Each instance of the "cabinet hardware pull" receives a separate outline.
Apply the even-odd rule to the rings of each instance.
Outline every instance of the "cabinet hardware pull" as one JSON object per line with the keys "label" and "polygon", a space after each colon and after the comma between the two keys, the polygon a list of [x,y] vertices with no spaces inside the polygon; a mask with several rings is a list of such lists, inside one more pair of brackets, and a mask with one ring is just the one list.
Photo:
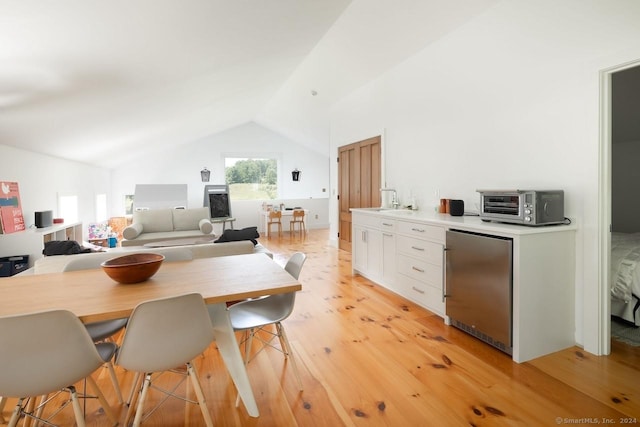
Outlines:
{"label": "cabinet hardware pull", "polygon": [[416,286],[412,286],[412,289],[415,290],[415,291],[420,293],[423,294],[425,293],[425,291],[415,287]]}
{"label": "cabinet hardware pull", "polygon": [[393,235],[394,234],[387,233],[383,233],[383,236],[392,237]]}
{"label": "cabinet hardware pull", "polygon": [[424,270],[416,267],[414,266],[412,266],[412,269],[419,272],[424,273]]}
{"label": "cabinet hardware pull", "polygon": [[420,251],[424,251],[426,249],[424,248],[412,246],[411,247],[412,249]]}
{"label": "cabinet hardware pull", "polygon": [[424,229],[412,228],[412,231],[421,232],[425,232],[426,230]]}
{"label": "cabinet hardware pull", "polygon": [[446,298],[451,296],[447,293],[447,271],[448,267],[446,254],[447,248],[443,246],[442,259],[443,266],[442,271],[442,302],[444,303]]}
{"label": "cabinet hardware pull", "polygon": [[382,225],[387,226],[393,226],[393,224],[391,223],[382,223]]}

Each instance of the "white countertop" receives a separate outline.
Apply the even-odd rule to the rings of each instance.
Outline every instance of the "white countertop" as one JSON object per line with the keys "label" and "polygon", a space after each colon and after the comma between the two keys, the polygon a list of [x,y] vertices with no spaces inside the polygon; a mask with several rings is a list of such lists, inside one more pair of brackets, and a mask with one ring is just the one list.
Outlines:
{"label": "white countertop", "polygon": [[485,222],[481,220],[479,216],[452,216],[448,214],[437,213],[425,210],[390,209],[370,208],[353,208],[349,210],[353,213],[370,215],[389,218],[399,220],[414,221],[426,224],[439,225],[449,228],[461,227],[467,230],[504,235],[521,235],[536,234],[567,231],[574,231],[578,228],[575,223],[567,224],[540,226],[527,226],[495,222]]}

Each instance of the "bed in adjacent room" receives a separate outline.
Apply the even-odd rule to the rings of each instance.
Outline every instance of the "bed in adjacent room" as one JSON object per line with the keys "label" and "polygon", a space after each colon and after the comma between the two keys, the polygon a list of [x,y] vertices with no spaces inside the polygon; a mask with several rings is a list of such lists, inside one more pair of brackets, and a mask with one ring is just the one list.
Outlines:
{"label": "bed in adjacent room", "polygon": [[611,315],[640,327],[640,233],[611,233]]}

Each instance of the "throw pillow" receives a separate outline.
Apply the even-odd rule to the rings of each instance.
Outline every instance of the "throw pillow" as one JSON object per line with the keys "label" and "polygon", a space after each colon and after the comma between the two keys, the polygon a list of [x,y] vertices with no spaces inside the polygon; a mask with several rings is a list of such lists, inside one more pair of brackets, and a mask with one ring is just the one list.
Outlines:
{"label": "throw pillow", "polygon": [[254,245],[254,247],[258,243],[256,239],[260,237],[256,227],[249,227],[239,230],[225,230],[219,239],[218,239],[213,243],[221,243],[226,242],[246,240],[250,240]]}
{"label": "throw pillow", "polygon": [[142,233],[143,229],[143,227],[141,223],[133,223],[125,228],[122,233],[124,239],[131,240],[136,238]]}
{"label": "throw pillow", "polygon": [[202,233],[205,234],[211,234],[213,230],[213,225],[210,220],[205,218],[205,219],[200,220],[199,224],[199,228]]}

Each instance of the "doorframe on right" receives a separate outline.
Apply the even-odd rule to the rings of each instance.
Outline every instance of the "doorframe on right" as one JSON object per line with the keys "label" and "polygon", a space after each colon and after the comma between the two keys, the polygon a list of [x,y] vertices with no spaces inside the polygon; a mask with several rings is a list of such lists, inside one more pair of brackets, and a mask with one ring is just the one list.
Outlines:
{"label": "doorframe on right", "polygon": [[[612,75],[617,72],[634,67],[640,66],[640,60],[636,60],[605,69],[600,72],[600,114],[598,200],[598,286],[597,305],[599,309],[596,319],[597,325],[591,325],[596,332],[593,345],[597,350],[597,355],[608,355],[611,351],[611,330],[610,271],[611,236],[612,212],[612,138],[612,122],[611,118],[612,102]],[[586,313],[591,305],[585,300],[585,313],[584,317],[585,326],[584,345],[588,347],[589,336],[586,332],[590,329],[589,318]]]}

